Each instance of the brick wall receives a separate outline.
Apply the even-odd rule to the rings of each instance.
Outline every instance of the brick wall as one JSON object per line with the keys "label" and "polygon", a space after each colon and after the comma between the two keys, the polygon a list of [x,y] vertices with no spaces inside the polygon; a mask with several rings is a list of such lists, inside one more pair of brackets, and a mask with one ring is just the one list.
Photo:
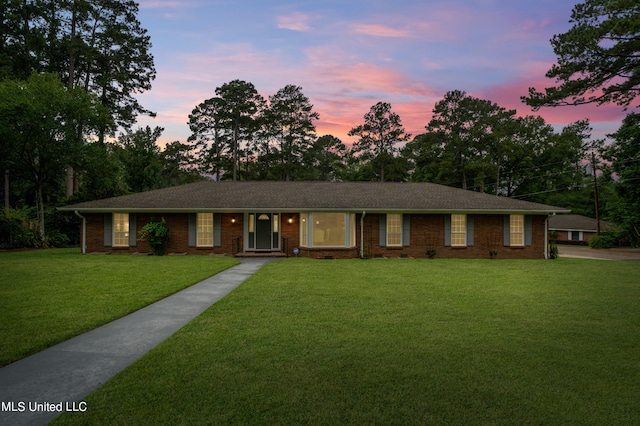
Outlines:
{"label": "brick wall", "polygon": [[[427,249],[435,249],[437,258],[489,258],[489,248],[497,249],[497,258],[544,258],[544,216],[533,216],[533,226],[532,245],[527,247],[504,247],[503,242],[503,215],[475,215],[474,246],[460,248],[444,246],[444,214],[411,214],[410,239],[411,246],[407,247],[379,247],[379,214],[366,214],[364,222],[364,254],[369,257],[404,257],[425,258]],[[140,213],[137,216],[137,230],[141,229],[153,217],[157,219],[164,217],[170,230],[167,253],[181,253],[205,255],[212,254],[234,255],[234,244],[238,243],[242,252],[243,246],[244,215],[240,213],[225,213],[221,215],[221,247],[200,248],[188,246],[188,214],[182,213],[154,214]],[[299,214],[286,214],[281,214],[280,238],[287,241],[286,254],[292,257],[294,248],[299,248],[300,256],[316,258],[356,258],[360,256],[361,231],[360,226],[361,214],[356,214],[356,247],[332,249],[322,248],[305,248],[299,246],[300,236]],[[149,253],[148,242],[138,242],[136,247],[117,248],[104,246],[104,214],[86,214],[87,224],[87,252],[130,253]]]}
{"label": "brick wall", "polygon": [[[157,220],[164,218],[169,229],[169,239],[167,247],[167,254],[176,253],[199,254],[207,255],[212,254],[233,254],[234,239],[239,238],[240,248],[242,248],[243,226],[243,213],[225,213],[221,215],[221,230],[222,238],[220,247],[188,247],[188,214],[184,213],[151,214],[145,213],[137,213],[136,227],[138,231],[153,218]],[[104,214],[99,214],[85,214],[87,221],[87,253],[147,253],[151,252],[147,241],[138,241],[136,247],[104,247]],[[231,220],[235,218],[235,224]]]}
{"label": "brick wall", "polygon": [[[490,258],[489,252],[490,248],[497,249],[497,258],[544,258],[544,216],[534,216],[532,226],[532,245],[525,247],[507,247],[503,245],[503,215],[474,215],[474,245],[466,247],[444,247],[444,215],[436,214],[417,214],[411,215],[410,238],[410,247],[380,247],[379,240],[379,215],[365,215],[365,227],[369,229],[370,244],[365,243],[365,248],[371,246],[370,255],[374,257],[401,257],[405,256],[419,258],[427,257],[426,249],[435,249],[436,257],[449,258]],[[364,237],[367,238],[367,230]]]}

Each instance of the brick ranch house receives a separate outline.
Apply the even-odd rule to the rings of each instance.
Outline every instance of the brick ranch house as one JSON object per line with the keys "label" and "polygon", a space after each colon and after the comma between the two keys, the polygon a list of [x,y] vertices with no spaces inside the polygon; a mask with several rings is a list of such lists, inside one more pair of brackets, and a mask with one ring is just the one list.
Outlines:
{"label": "brick ranch house", "polygon": [[145,253],[149,251],[148,243],[137,240],[137,231],[151,220],[164,218],[170,230],[167,253],[247,255],[294,255],[315,258],[405,257],[422,258],[434,253],[436,257],[455,258],[489,258],[492,251],[498,258],[546,258],[548,251],[548,216],[558,213],[568,213],[566,209],[428,183],[312,182],[222,182],[208,181],[65,206],[59,210],[73,212],[82,217],[82,253]]}
{"label": "brick ranch house", "polygon": [[[549,230],[556,241],[560,243],[571,244],[587,244],[590,239],[597,234],[597,220],[586,216],[571,214],[564,214],[550,217],[549,222]],[[602,231],[609,230],[615,230],[616,227],[610,222],[600,220],[600,228]]]}

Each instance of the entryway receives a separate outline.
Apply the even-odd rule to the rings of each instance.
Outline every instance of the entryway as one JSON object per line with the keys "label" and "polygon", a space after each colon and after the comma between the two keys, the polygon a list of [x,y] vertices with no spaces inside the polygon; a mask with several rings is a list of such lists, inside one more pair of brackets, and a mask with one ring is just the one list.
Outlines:
{"label": "entryway", "polygon": [[247,224],[246,235],[247,244],[245,248],[246,251],[271,252],[280,250],[279,232],[280,226],[280,216],[278,213],[264,212],[257,212],[253,213],[248,213],[248,217],[245,223]]}

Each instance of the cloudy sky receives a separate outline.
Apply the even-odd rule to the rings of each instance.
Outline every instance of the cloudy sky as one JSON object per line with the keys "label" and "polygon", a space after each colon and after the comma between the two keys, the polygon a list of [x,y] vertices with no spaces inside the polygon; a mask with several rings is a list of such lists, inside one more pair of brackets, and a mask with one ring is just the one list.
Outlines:
{"label": "cloudy sky", "polygon": [[[517,111],[519,115],[534,114],[519,99],[531,86],[541,89],[552,84],[544,75],[556,59],[549,42],[551,36],[568,31],[571,11],[576,0],[297,0],[140,0],[139,19],[151,38],[157,74],[153,89],[138,96],[143,106],[158,113],[155,119],[141,118],[138,124],[165,127],[161,142],[184,141],[189,137],[188,115],[201,101],[215,96],[215,88],[235,79],[250,81],[265,99],[289,83],[300,86],[321,117],[316,124],[318,135],[331,134],[349,143],[348,130],[363,122],[363,116],[377,101],[389,102],[401,118],[406,130],[414,135],[423,133],[435,103],[451,90],[460,90]],[[596,138],[615,131],[626,113],[618,106],[545,108],[536,113],[559,128],[579,119],[590,118]]]}

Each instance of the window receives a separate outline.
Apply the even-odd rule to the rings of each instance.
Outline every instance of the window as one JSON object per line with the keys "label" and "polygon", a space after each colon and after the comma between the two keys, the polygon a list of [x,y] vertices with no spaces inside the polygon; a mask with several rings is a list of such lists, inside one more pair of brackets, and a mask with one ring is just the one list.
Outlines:
{"label": "window", "polygon": [[569,231],[570,236],[570,240],[575,241],[580,241],[582,240],[580,231]]}
{"label": "window", "polygon": [[128,247],[129,245],[129,213],[114,213],[113,218],[113,246]]}
{"label": "window", "polygon": [[524,246],[524,215],[510,215],[509,232],[510,230],[510,246]]}
{"label": "window", "polygon": [[402,214],[387,214],[387,233],[386,246],[402,246]]}
{"label": "window", "polygon": [[312,215],[313,225],[312,229],[313,235],[313,246],[345,246],[345,214],[323,213],[316,213]]}
{"label": "window", "polygon": [[355,247],[356,245],[356,221],[355,217],[356,217],[354,213],[353,213],[349,215],[350,231],[350,241],[348,242],[348,246],[351,247]]}
{"label": "window", "polygon": [[197,247],[213,247],[213,213],[197,213]]}
{"label": "window", "polygon": [[451,246],[465,247],[467,242],[467,238],[466,234],[467,228],[466,219],[466,215],[462,214],[451,214]]}
{"label": "window", "polygon": [[355,225],[355,214],[339,213],[300,213],[300,245],[308,247],[354,247],[356,236]]}
{"label": "window", "polygon": [[303,246],[307,246],[308,244],[308,214],[306,213],[301,213],[300,216],[300,245]]}

